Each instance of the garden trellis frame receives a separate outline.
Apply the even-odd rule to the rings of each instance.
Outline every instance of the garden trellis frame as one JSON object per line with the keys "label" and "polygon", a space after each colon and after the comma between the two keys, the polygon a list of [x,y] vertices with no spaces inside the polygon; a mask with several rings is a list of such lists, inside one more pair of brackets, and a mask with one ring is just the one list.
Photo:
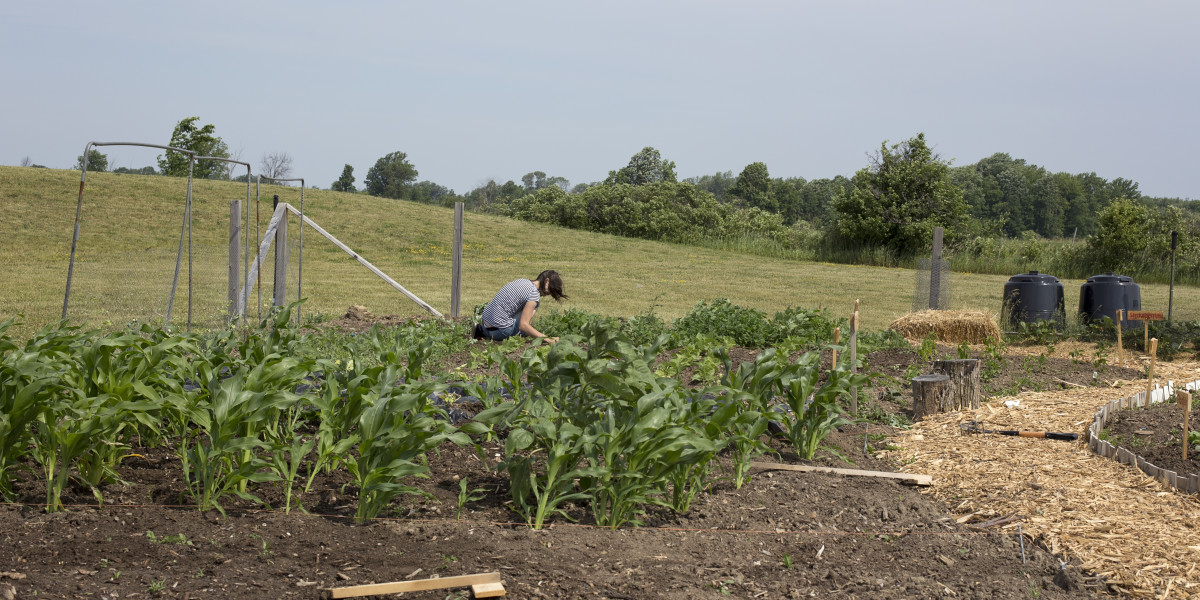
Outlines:
{"label": "garden trellis frame", "polygon": [[223,157],[205,156],[197,156],[194,151],[156,144],[136,142],[97,142],[93,141],[86,144],[81,163],[81,175],[65,291],[61,319],[66,320],[68,311],[77,247],[80,234],[80,226],[89,155],[93,147],[106,146],[124,146],[145,147],[177,152],[187,155],[189,159],[189,167],[186,190],[184,213],[179,246],[177,253],[176,262],[166,314],[166,323],[170,323],[172,317],[174,300],[181,268],[185,233],[187,238],[189,267],[188,272],[188,314],[187,329],[190,330],[192,323],[193,269],[192,236],[192,218],[193,178],[194,167],[196,160],[213,160],[242,165],[247,168],[247,212],[250,196],[250,174],[251,166],[247,163]]}

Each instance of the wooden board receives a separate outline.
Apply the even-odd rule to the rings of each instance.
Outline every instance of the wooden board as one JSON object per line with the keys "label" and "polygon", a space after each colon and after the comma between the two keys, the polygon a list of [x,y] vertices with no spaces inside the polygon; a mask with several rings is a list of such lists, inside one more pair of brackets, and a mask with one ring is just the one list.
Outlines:
{"label": "wooden board", "polygon": [[500,582],[492,583],[478,584],[471,586],[471,591],[474,598],[482,598],[501,597],[505,595],[506,591]]}
{"label": "wooden board", "polygon": [[752,462],[751,466],[756,468],[782,470],[802,472],[816,472],[837,474],[851,476],[859,476],[881,478],[896,479],[906,483],[923,486],[932,486],[932,477],[928,475],[886,472],[801,465],[795,465],[779,463]]}
{"label": "wooden board", "polygon": [[1165,316],[1163,312],[1149,311],[1128,311],[1126,314],[1126,320],[1133,321],[1153,321],[1164,320]]}
{"label": "wooden board", "polygon": [[471,586],[486,584],[501,584],[501,577],[499,572],[492,572],[479,574],[375,584],[371,584],[328,589],[329,598],[343,598],[390,594],[414,591],[419,591]]}

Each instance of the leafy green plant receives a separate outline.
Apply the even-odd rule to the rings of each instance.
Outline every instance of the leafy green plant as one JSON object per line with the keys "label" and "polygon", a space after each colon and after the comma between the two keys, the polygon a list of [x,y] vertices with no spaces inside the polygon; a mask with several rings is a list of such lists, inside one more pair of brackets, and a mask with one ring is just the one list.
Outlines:
{"label": "leafy green plant", "polygon": [[789,412],[784,425],[784,436],[803,459],[812,459],[823,441],[830,431],[846,421],[838,399],[848,394],[851,387],[863,387],[870,381],[866,374],[851,373],[847,364],[840,364],[837,368],[827,371],[827,380],[820,384],[820,353],[810,352],[800,357],[780,375],[780,383]]}
{"label": "leafy green plant", "polygon": [[921,345],[917,350],[918,355],[923,362],[929,362],[933,359],[937,349],[937,342],[938,340],[936,332],[930,332],[924,339]]}
{"label": "leafy green plant", "polygon": [[428,396],[445,388],[444,383],[414,380],[401,382],[402,369],[388,365],[373,386],[374,402],[362,411],[358,421],[359,438],[356,460],[347,460],[346,465],[358,489],[358,500],[355,518],[357,522],[364,523],[376,517],[393,498],[402,493],[422,494],[419,489],[402,483],[406,477],[428,477],[428,466],[420,463],[425,453],[447,440],[462,445],[470,444],[469,436],[458,431],[443,418],[434,418],[438,411],[428,406]]}
{"label": "leafy green plant", "polygon": [[487,490],[484,488],[476,488],[468,490],[468,478],[464,477],[459,482],[459,490],[457,498],[457,505],[456,520],[460,520],[463,510],[468,503],[477,501],[487,497],[484,495]]}

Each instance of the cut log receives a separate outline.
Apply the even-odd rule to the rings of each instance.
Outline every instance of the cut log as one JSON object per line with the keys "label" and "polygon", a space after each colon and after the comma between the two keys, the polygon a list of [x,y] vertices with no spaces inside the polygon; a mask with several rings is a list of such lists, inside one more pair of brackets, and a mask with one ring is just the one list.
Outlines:
{"label": "cut log", "polygon": [[947,375],[951,381],[950,385],[953,389],[952,406],[947,410],[976,409],[980,407],[982,392],[981,361],[977,359],[965,359],[961,360],[938,360],[933,362],[933,373]]}
{"label": "cut log", "polygon": [[953,389],[950,377],[942,374],[927,374],[918,376],[912,379],[913,395],[913,420],[917,421],[926,415],[949,411],[952,400]]}

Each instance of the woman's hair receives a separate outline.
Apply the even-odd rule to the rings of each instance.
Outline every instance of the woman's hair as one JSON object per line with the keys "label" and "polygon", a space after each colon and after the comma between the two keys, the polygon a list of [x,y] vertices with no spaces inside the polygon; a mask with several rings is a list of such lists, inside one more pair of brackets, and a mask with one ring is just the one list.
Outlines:
{"label": "woman's hair", "polygon": [[556,301],[561,301],[569,298],[563,291],[563,283],[560,275],[557,271],[551,270],[545,270],[538,275],[535,280],[537,284],[539,291],[542,289],[542,283],[546,282],[546,290]]}

